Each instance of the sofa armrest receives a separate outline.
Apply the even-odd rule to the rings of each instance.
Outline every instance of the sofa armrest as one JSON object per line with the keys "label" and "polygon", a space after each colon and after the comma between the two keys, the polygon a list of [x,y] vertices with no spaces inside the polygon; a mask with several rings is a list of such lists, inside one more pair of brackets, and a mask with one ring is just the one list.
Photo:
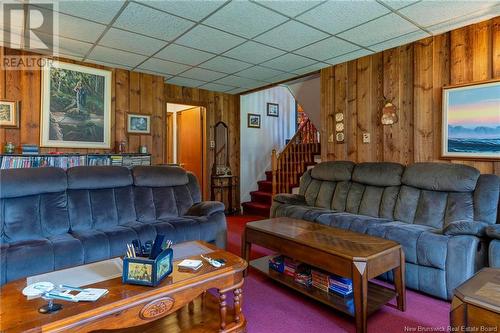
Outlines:
{"label": "sofa armrest", "polygon": [[486,227],[490,226],[490,224],[484,222],[476,221],[456,221],[447,225],[443,231],[443,234],[448,235],[454,236],[461,235],[470,235],[478,237],[485,237],[485,231]]}
{"label": "sofa armrest", "polygon": [[283,204],[302,205],[307,205],[305,198],[303,195],[281,193],[283,194],[278,194],[273,197],[273,201]]}
{"label": "sofa armrest", "polygon": [[500,240],[500,224],[497,224],[493,225],[489,225],[486,229],[485,231],[487,236],[491,238]]}
{"label": "sofa armrest", "polygon": [[224,212],[225,208],[224,204],[222,202],[214,201],[204,201],[199,203],[198,203],[189,208],[185,215],[190,216],[209,216],[215,213],[220,212]]}

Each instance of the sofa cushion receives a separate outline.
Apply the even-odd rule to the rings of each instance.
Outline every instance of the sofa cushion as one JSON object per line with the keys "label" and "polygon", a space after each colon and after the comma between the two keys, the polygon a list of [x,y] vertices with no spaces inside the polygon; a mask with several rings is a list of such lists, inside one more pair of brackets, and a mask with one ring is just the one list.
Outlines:
{"label": "sofa cushion", "polygon": [[341,213],[335,213],[323,214],[317,217],[316,221],[322,224],[342,229],[356,231],[356,232],[365,233],[367,228],[373,224],[390,222],[387,219],[375,218],[368,216],[339,212]]}
{"label": "sofa cushion", "polygon": [[352,176],[352,180],[361,184],[377,186],[397,186],[401,185],[401,179],[404,169],[403,165],[398,163],[382,162],[366,162],[355,165]]}
{"label": "sofa cushion", "polygon": [[96,230],[79,230],[77,231],[72,231],[70,234],[81,242],[84,252],[84,263],[89,263],[107,259],[110,258],[110,244],[107,236],[104,232]]}
{"label": "sofa cushion", "polygon": [[351,180],[351,176],[355,165],[352,161],[328,161],[317,164],[312,170],[311,173],[311,177],[317,180],[332,181],[332,182],[341,181],[346,181]]}
{"label": "sofa cushion", "polygon": [[126,244],[131,244],[134,239],[138,239],[138,236],[134,229],[128,227],[120,226],[114,226],[97,230],[104,233],[108,239],[109,245],[109,256],[112,257],[123,256],[126,252]]}
{"label": "sofa cushion", "polygon": [[222,202],[214,201],[205,201],[194,205],[187,210],[186,215],[197,216],[208,216],[218,212],[224,212],[225,208],[224,204]]}
{"label": "sofa cushion", "polygon": [[9,169],[0,170],[0,178],[2,181],[0,188],[0,198],[11,198],[35,195],[46,193],[56,193],[65,191],[67,187],[67,179],[66,174],[63,169],[47,167],[49,168],[31,168]]}
{"label": "sofa cushion", "polygon": [[497,224],[489,226],[485,229],[487,236],[493,239],[497,239],[500,240],[500,224]]}
{"label": "sofa cushion", "polygon": [[183,168],[172,166],[135,166],[132,170],[135,185],[143,187],[167,187],[185,185],[189,183],[187,172]]}
{"label": "sofa cushion", "polygon": [[495,240],[490,242],[489,249],[489,263],[490,267],[493,267],[500,268],[500,240]]}
{"label": "sofa cushion", "polygon": [[310,221],[314,221],[323,214],[329,213],[333,213],[334,211],[327,209],[319,207],[306,206],[302,205],[287,205],[283,204],[278,206],[274,212],[276,217],[283,216]]}
{"label": "sofa cushion", "polygon": [[433,191],[458,192],[471,192],[475,189],[480,173],[477,169],[466,165],[447,163],[416,163],[406,167],[402,179],[403,184],[422,189]]}
{"label": "sofa cushion", "polygon": [[54,252],[51,242],[45,238],[31,238],[33,239],[11,242],[6,250],[5,256],[6,258],[6,280],[10,281],[29,276],[40,274],[54,270]]}
{"label": "sofa cushion", "polygon": [[82,243],[71,235],[67,233],[49,237],[48,239],[52,246],[54,254],[54,269],[57,270],[84,264],[84,251]]}
{"label": "sofa cushion", "polygon": [[470,235],[480,237],[484,237],[486,227],[490,225],[483,222],[473,221],[469,221],[459,221],[453,222],[447,225],[443,231],[443,234],[448,235]]}
{"label": "sofa cushion", "polygon": [[476,188],[474,192],[474,220],[481,221],[491,224],[500,223],[500,216],[497,212],[499,206],[500,188],[500,179],[497,175],[483,174],[479,176]]}
{"label": "sofa cushion", "polygon": [[128,168],[117,166],[78,166],[67,169],[68,187],[70,189],[104,189],[129,186],[133,184],[132,176]]}

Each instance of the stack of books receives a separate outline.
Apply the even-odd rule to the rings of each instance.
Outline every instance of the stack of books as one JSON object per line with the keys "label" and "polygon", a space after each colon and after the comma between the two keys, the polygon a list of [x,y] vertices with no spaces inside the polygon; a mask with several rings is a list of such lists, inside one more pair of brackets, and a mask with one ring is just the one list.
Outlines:
{"label": "stack of books", "polygon": [[323,291],[328,292],[329,290],[329,276],[327,273],[314,269],[312,271],[311,269],[312,281],[312,285],[317,288]]}
{"label": "stack of books", "polygon": [[87,160],[87,165],[92,166],[106,166],[111,164],[111,159],[107,157],[109,156],[103,155],[88,155]]}
{"label": "stack of books", "polygon": [[111,155],[110,157],[111,161],[111,165],[116,166],[122,166],[123,164],[123,156],[121,155]]}
{"label": "stack of books", "polygon": [[22,147],[22,154],[25,155],[38,155],[39,153],[39,148],[37,145],[31,144],[23,144]]}
{"label": "stack of books", "polygon": [[294,278],[297,268],[300,263],[290,258],[286,257],[284,259],[284,269],[283,273]]}
{"label": "stack of books", "polygon": [[280,273],[283,273],[284,271],[284,258],[282,255],[278,255],[280,256],[273,257],[269,259],[269,268]]}
{"label": "stack of books", "polygon": [[312,284],[312,278],[311,271],[310,267],[304,264],[300,264],[297,269],[296,271],[295,278],[295,282],[296,282],[303,285],[309,288]]}
{"label": "stack of books", "polygon": [[342,296],[348,296],[352,294],[353,290],[352,280],[350,279],[335,275],[330,275],[329,278],[329,291],[331,291]]}

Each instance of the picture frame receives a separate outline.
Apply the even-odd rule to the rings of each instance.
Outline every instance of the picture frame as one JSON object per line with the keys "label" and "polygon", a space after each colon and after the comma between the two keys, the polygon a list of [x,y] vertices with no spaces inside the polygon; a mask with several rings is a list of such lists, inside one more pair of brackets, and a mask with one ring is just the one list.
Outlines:
{"label": "picture frame", "polygon": [[8,100],[0,99],[0,128],[19,128],[19,108],[20,104],[19,101]]}
{"label": "picture frame", "polygon": [[500,111],[500,80],[491,80],[466,84],[443,87],[442,112],[441,159],[475,159],[500,160]]}
{"label": "picture frame", "polygon": [[42,95],[40,127],[40,147],[85,148],[111,149],[111,95],[112,71],[57,61],[52,62],[46,62],[42,70],[41,97]]}
{"label": "picture frame", "polygon": [[250,128],[260,128],[261,126],[261,118],[260,114],[256,114],[250,113],[247,116],[247,127]]}
{"label": "picture frame", "polygon": [[130,134],[150,134],[151,132],[151,116],[149,115],[128,113],[127,116],[127,132]]}
{"label": "picture frame", "polygon": [[168,248],[163,250],[154,260],[147,257],[124,257],[123,262],[122,283],[150,286],[156,286],[161,283],[164,279],[172,273],[174,265],[173,264],[173,248]]}
{"label": "picture frame", "polygon": [[279,117],[279,104],[275,103],[268,103],[266,104],[267,116],[274,117]]}

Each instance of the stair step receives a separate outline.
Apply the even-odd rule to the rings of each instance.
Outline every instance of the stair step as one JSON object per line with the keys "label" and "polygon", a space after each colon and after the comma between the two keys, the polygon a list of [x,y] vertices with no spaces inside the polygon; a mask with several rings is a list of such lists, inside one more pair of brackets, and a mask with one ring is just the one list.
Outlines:
{"label": "stair step", "polygon": [[264,181],[262,180],[257,182],[258,186],[258,190],[262,192],[272,192],[272,181]]}
{"label": "stair step", "polygon": [[252,191],[254,192],[250,192],[252,202],[256,202],[266,204],[271,205],[272,201],[272,193],[270,192],[256,191]]}
{"label": "stair step", "polygon": [[271,206],[266,204],[259,203],[253,202],[244,202],[243,204],[242,202],[243,212],[244,214],[261,216],[268,217],[270,216],[270,210]]}

